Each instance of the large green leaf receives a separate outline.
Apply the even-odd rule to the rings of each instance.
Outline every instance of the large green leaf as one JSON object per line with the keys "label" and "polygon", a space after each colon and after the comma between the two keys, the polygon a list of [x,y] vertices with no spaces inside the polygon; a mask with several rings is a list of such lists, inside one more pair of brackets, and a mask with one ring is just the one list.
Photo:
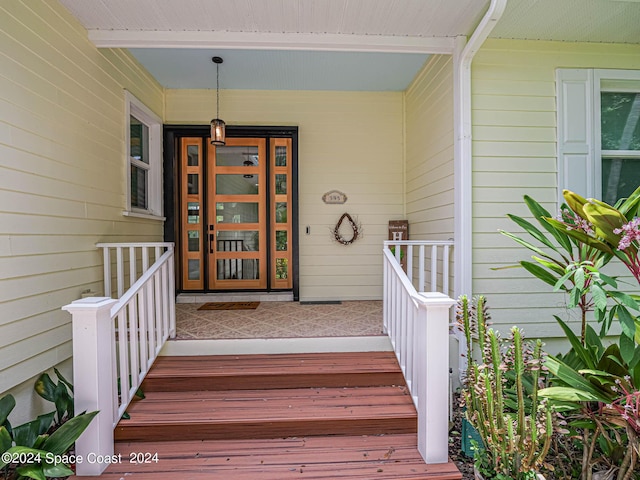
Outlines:
{"label": "large green leaf", "polygon": [[58,417],[58,423],[62,422],[68,407],[73,401],[68,392],[67,388],[64,383],[61,382],[56,385],[55,392],[55,401],[54,401]]}
{"label": "large green leaf", "polygon": [[574,354],[580,359],[581,363],[580,368],[595,368],[597,359],[592,356],[588,349],[584,347],[581,341],[574,333],[568,325],[557,316],[554,315],[554,317],[563,330],[572,347]]}
{"label": "large green leaf", "polygon": [[47,477],[55,478],[72,476],[75,472],[69,468],[66,464],[62,463],[46,463],[46,461],[43,465],[43,471]]}
{"label": "large green leaf", "polygon": [[538,394],[540,396],[566,402],[581,402],[602,401],[600,395],[595,395],[580,389],[568,387],[550,387],[539,390]]}
{"label": "large green leaf", "polygon": [[614,343],[609,345],[603,353],[595,368],[597,370],[604,371],[614,375],[620,378],[622,378],[628,374],[628,369],[625,364],[617,344]]}
{"label": "large green leaf", "polygon": [[17,468],[16,472],[23,477],[31,478],[37,480],[46,480],[46,476],[43,471],[43,466],[39,463],[32,464],[28,464]]}
{"label": "large green leaf", "polygon": [[617,210],[619,210],[628,220],[632,220],[635,216],[638,216],[638,210],[640,206],[640,185],[636,190],[619,205],[617,205]]}
{"label": "large green leaf", "polygon": [[16,404],[15,399],[12,394],[8,394],[0,399],[0,425],[4,425],[9,415],[14,408]]}
{"label": "large green leaf", "polygon": [[564,268],[556,263],[548,261],[534,255],[532,257],[536,262],[560,276],[564,275]]}
{"label": "large green leaf", "polygon": [[624,306],[620,305],[616,305],[614,308],[618,317],[623,333],[627,336],[632,339],[634,338],[636,329],[635,325],[635,321],[629,312]]}
{"label": "large green leaf", "polygon": [[51,412],[49,413],[38,416],[35,420],[13,428],[13,435],[16,445],[28,447],[34,447],[36,441],[39,435],[46,433],[53,423],[55,412]]}
{"label": "large green leaf", "polygon": [[12,445],[12,440],[11,436],[5,426],[0,426],[0,454],[1,454],[7,451]]}
{"label": "large green leaf", "polygon": [[[39,458],[44,459],[47,453],[43,450],[37,449],[21,446],[14,446],[7,450],[7,452],[14,455],[7,457],[14,457],[22,455],[29,456],[34,459]],[[9,462],[6,462],[0,459],[0,470],[4,468]]]}
{"label": "large green leaf", "polygon": [[51,402],[55,402],[55,393],[56,385],[51,379],[47,373],[43,373],[38,379],[34,385],[34,389],[38,395],[47,400]]}
{"label": "large green leaf", "polygon": [[640,307],[635,299],[631,296],[623,292],[617,291],[609,291],[609,295],[628,307],[636,310],[640,310]]}
{"label": "large green leaf", "polygon": [[579,373],[558,359],[550,355],[545,361],[545,365],[548,369],[554,375],[560,380],[569,388],[575,389],[580,391],[594,399],[608,404],[610,400],[590,382]]}
{"label": "large green leaf", "polygon": [[521,227],[529,234],[541,243],[557,252],[556,246],[536,227],[532,224],[526,220],[518,216],[511,214],[507,214],[508,217],[518,225]]}
{"label": "large green leaf", "polygon": [[554,286],[558,280],[558,279],[547,270],[539,265],[534,263],[525,261],[520,262],[523,268],[536,277],[548,284]]}
{"label": "large green leaf", "polygon": [[558,229],[547,222],[547,218],[551,217],[551,214],[535,200],[525,194],[524,199],[527,206],[533,215],[538,221],[542,227],[546,229],[567,252],[571,255],[573,248],[569,239],[562,229]]}
{"label": "large green leaf", "polygon": [[583,208],[587,201],[585,198],[569,190],[565,189],[563,191],[563,196],[567,204],[572,211],[582,218],[586,218]]}
{"label": "large green leaf", "polygon": [[593,224],[597,236],[602,238],[612,246],[617,247],[622,235],[614,233],[614,230],[621,228],[623,224],[627,223],[627,219],[619,211],[604,203],[594,200],[584,205],[584,210],[588,220]]}
{"label": "large green leaf", "polygon": [[597,309],[601,310],[605,310],[607,306],[607,295],[600,285],[594,282],[591,286],[591,290],[592,298],[594,304]]}
{"label": "large green leaf", "polygon": [[61,382],[65,384],[73,394],[74,391],[74,388],[72,384],[55,368],[54,367],[54,371],[57,376]]}
{"label": "large green leaf", "polygon": [[528,242],[509,232],[502,230],[497,230],[502,234],[512,239],[523,246],[531,250],[541,256],[557,263],[559,263],[558,261],[549,255],[539,248]]}
{"label": "large green leaf", "polygon": [[74,443],[79,436],[84,431],[91,421],[99,412],[96,411],[76,416],[67,421],[46,440],[41,449],[49,451],[55,454],[64,454]]}
{"label": "large green leaf", "polygon": [[608,254],[613,255],[614,251],[605,243],[579,230],[571,229],[570,230],[561,222],[552,218],[545,219],[553,226],[559,229],[564,229],[565,233],[579,242]]}
{"label": "large green leaf", "polygon": [[622,357],[625,362],[631,366],[635,366],[634,361],[636,354],[636,350],[640,353],[640,347],[636,349],[636,345],[634,340],[625,335],[621,335],[619,340],[620,344],[620,352]]}

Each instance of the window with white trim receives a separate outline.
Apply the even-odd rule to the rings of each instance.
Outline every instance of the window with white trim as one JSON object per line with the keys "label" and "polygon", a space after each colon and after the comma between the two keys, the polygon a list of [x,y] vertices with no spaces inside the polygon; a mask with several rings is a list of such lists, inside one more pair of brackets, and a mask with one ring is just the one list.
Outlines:
{"label": "window with white trim", "polygon": [[162,192],[162,120],[132,94],[125,90],[125,99],[127,162],[127,210],[123,212],[124,215],[163,219]]}
{"label": "window with white trim", "polygon": [[633,192],[640,184],[640,70],[558,69],[557,74],[558,120],[559,199],[563,188],[568,188],[588,198],[594,197],[611,204]]}

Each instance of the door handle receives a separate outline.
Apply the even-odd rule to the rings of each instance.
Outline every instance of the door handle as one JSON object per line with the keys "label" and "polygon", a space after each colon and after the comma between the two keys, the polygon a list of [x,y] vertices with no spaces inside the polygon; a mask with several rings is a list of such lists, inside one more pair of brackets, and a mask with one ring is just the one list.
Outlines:
{"label": "door handle", "polygon": [[213,248],[213,244],[215,235],[212,233],[210,233],[209,236],[209,249],[211,254],[213,254],[214,253]]}

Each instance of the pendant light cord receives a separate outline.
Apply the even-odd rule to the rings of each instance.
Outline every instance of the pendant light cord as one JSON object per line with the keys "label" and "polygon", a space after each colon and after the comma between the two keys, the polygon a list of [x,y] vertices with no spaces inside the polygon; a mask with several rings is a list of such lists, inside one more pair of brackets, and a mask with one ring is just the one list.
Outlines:
{"label": "pendant light cord", "polygon": [[217,105],[216,112],[216,118],[219,118],[219,67],[219,63],[216,63],[216,107]]}

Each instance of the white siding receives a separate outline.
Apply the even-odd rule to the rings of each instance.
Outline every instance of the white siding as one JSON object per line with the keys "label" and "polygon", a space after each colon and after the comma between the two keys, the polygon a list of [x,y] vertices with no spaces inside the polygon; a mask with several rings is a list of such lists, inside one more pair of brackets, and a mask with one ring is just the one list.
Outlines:
{"label": "white siding", "polygon": [[[282,125],[299,127],[300,283],[301,300],[362,299],[380,299],[382,295],[382,270],[381,255],[382,243],[387,237],[388,220],[403,218],[403,122],[402,93],[303,91],[269,91],[221,90],[220,95],[220,115],[228,125]],[[215,110],[215,93],[209,90],[168,90],[166,96],[166,124],[208,124]],[[348,212],[362,224],[362,237],[350,246],[342,246],[332,240],[331,230],[344,212]],[[325,205],[322,200],[322,194],[334,189],[344,192],[349,197],[345,205]],[[311,234],[305,235],[305,226],[310,226]]]}
{"label": "white siding", "polygon": [[70,316],[59,308],[75,299],[86,289],[101,292],[102,262],[94,243],[101,241],[162,240],[162,222],[122,217],[126,201],[124,90],[129,90],[161,116],[163,112],[163,89],[127,52],[119,50],[98,50],[88,41],[86,32],[69,13],[55,1],[13,1],[0,3],[0,360],[0,393],[71,357]]}
{"label": "white siding", "polygon": [[473,293],[487,295],[494,322],[498,325],[522,324],[530,336],[554,337],[562,335],[552,315],[556,314],[566,318],[563,295],[551,293],[551,287],[535,279],[522,269],[492,270],[530,257],[530,252],[497,232],[501,228],[518,234],[521,230],[505,216],[508,212],[527,217],[528,211],[521,198],[527,194],[539,201],[554,215],[557,211],[556,100],[556,68],[609,68],[640,69],[640,46],[523,41],[488,40],[475,58],[472,69],[473,165]]}
{"label": "white siding", "polygon": [[405,93],[406,131],[405,139],[406,165],[406,212],[410,225],[410,239],[443,240],[453,238],[454,222],[454,174],[453,151],[454,140],[453,129],[453,65],[451,56],[440,55],[432,57]]}

